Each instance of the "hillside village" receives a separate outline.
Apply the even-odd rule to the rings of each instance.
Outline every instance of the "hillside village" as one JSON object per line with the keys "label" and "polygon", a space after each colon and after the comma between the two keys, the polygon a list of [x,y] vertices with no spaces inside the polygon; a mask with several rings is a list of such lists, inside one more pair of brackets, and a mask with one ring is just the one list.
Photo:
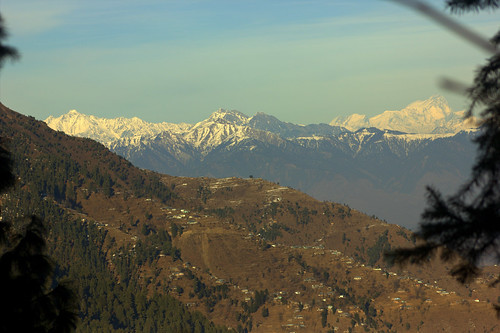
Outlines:
{"label": "hillside village", "polygon": [[[215,332],[319,332],[410,331],[433,332],[437,329],[452,332],[464,327],[482,331],[495,331],[498,324],[493,306],[498,300],[500,293],[488,285],[500,272],[497,267],[488,267],[479,280],[463,286],[449,276],[450,266],[434,260],[427,265],[399,267],[385,261],[384,252],[400,246],[413,246],[416,241],[409,230],[366,215],[346,205],[315,199],[295,189],[254,177],[242,178],[175,177],[138,169],[92,140],[71,137],[51,130],[43,123],[16,113],[2,106],[1,131],[11,137],[19,186],[2,198],[2,213],[7,219],[21,212],[33,212],[50,221],[52,253],[61,264],[63,276],[76,278],[84,295],[85,313],[82,317],[82,329],[126,331],[133,326],[142,330],[159,325],[189,325],[194,319],[183,319],[179,316],[195,316],[197,325],[203,325]],[[165,315],[156,323],[136,314],[140,310],[159,316],[161,304],[170,310],[177,309],[179,321],[174,323]],[[120,310],[109,317],[105,306]],[[79,254],[78,261],[70,253]]]}
{"label": "hillside village", "polygon": [[80,113],[74,110],[58,117],[49,116],[45,121],[50,128],[72,135],[96,140],[141,168],[178,176],[224,178],[230,176],[244,178],[252,175],[296,188],[319,199],[350,204],[357,209],[414,230],[425,203],[424,196],[425,185],[432,184],[446,192],[454,190],[454,185],[463,182],[468,175],[475,151],[472,141],[478,132],[474,121],[463,121],[463,111],[453,112],[444,97],[435,95],[424,101],[416,101],[399,111],[386,111],[370,120],[366,116],[354,115],[343,120],[337,119],[328,124],[300,125],[282,121],[273,116],[259,112],[252,117],[235,110],[218,109],[203,120],[195,124],[149,123],[136,117],[108,119]]}
{"label": "hillside village", "polygon": [[[498,244],[500,211],[500,129],[500,31],[489,41],[481,36],[497,23],[500,1],[449,0],[439,6],[421,1],[396,1],[401,5],[339,2],[277,2],[168,2],[77,4],[46,3],[44,9],[10,3],[3,9],[12,19],[14,47],[3,43],[11,34],[0,14],[0,67],[23,56],[27,68],[5,72],[8,100],[33,115],[47,117],[43,122],[0,104],[0,314],[0,332],[77,333],[181,332],[186,333],[299,333],[500,332],[500,273]],[[72,110],[60,116],[47,116],[67,104],[102,115],[140,115],[146,119],[193,119],[201,106],[221,103],[260,110],[254,116],[222,108],[193,123],[148,122],[137,117],[104,118]],[[372,113],[390,99],[399,109],[404,98],[428,94],[437,69],[443,72],[440,87],[449,91],[452,104],[468,103],[467,110],[453,111],[445,98],[437,95],[410,103],[401,109]],[[486,60],[442,37],[443,27],[491,56]],[[263,112],[269,110],[299,121],[335,117],[330,123],[294,124]],[[447,14],[480,13],[480,21],[466,17],[463,24]],[[472,58],[483,62],[471,80],[467,73]],[[414,18],[414,10],[426,18]],[[477,33],[467,26],[476,23]]]}
{"label": "hillside village", "polygon": [[[449,277],[430,274],[420,276],[414,271],[410,272],[407,267],[387,267],[379,262],[374,266],[366,265],[340,250],[338,245],[332,248],[323,238],[311,239],[310,243],[295,245],[289,241],[265,239],[265,234],[250,231],[247,227],[234,222],[235,213],[225,215],[210,205],[230,204],[232,212],[252,200],[219,201],[217,191],[223,196],[239,187],[250,196],[252,187],[264,194],[263,207],[285,201],[299,192],[292,189],[258,179],[227,178],[223,179],[164,177],[169,187],[173,184],[180,195],[195,193],[192,198],[207,203],[202,211],[193,210],[192,204],[179,207],[163,206],[154,198],[143,198],[135,205],[141,212],[134,213],[134,206],[127,206],[133,216],[146,212],[152,215],[150,222],[156,226],[163,225],[173,236],[173,244],[181,250],[183,261],[172,261],[170,257],[160,252],[144,272],[143,279],[158,290],[168,290],[189,307],[207,313],[227,312],[233,314],[215,319],[219,324],[227,324],[229,319],[234,329],[241,323],[241,309],[233,304],[253,303],[256,293],[267,291],[266,301],[261,310],[253,315],[252,332],[321,331],[320,321],[326,317],[325,329],[362,331],[373,328],[373,322],[390,330],[392,321],[400,322],[401,328],[414,327],[423,332],[432,332],[435,324],[425,326],[423,323],[434,317],[446,322],[445,311],[452,318],[458,313],[467,314],[463,321],[455,322],[465,325],[465,318],[472,318],[472,314],[490,313],[493,322],[492,305],[500,295],[493,293],[489,285],[496,277],[494,269],[468,288],[453,289],[457,286]],[[206,284],[223,290],[226,296],[211,308],[207,305],[205,297],[198,298],[192,283],[193,273]],[[366,227],[370,231],[390,226],[383,221],[372,219]],[[117,243],[121,234],[133,234],[133,228],[122,225],[115,230]],[[100,221],[118,221],[116,209],[110,209]],[[279,218],[270,217],[267,223],[270,227],[280,223]],[[231,253],[241,252],[237,255],[245,257],[245,263],[235,260]],[[111,223],[97,222],[100,228],[113,228]],[[383,314],[383,321],[375,315],[370,319],[369,312]],[[110,261],[124,253],[110,253]],[[336,224],[335,217],[328,227],[335,230]],[[132,236],[128,239],[134,244],[140,237]],[[210,195],[201,193],[202,187],[210,190]],[[421,320],[416,322],[415,312],[419,313]],[[360,214],[352,210],[351,214]]]}

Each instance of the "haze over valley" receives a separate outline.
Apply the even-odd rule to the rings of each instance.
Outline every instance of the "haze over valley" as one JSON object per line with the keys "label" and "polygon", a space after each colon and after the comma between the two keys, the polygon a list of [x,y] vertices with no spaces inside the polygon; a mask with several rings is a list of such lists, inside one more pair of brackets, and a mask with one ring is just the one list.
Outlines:
{"label": "haze over valley", "polygon": [[0,114],[0,332],[81,333],[177,332],[188,333],[295,333],[498,332],[500,325],[500,226],[500,104],[499,1],[453,0],[427,4],[423,1],[260,1],[99,1],[25,0],[1,2],[0,31],[1,100]]}
{"label": "haze over valley", "polygon": [[[366,215],[351,207],[331,201],[321,202],[295,189],[259,178],[235,178],[182,177],[156,173],[138,168],[94,141],[70,136],[51,129],[43,122],[21,115],[0,104],[0,132],[9,140],[18,181],[15,187],[2,197],[2,216],[4,220],[16,219],[17,214],[35,214],[48,222],[49,253],[59,264],[56,278],[73,280],[80,299],[78,332],[105,331],[272,332],[392,331],[413,330],[432,332],[439,330],[458,331],[466,327],[492,332],[498,325],[493,306],[500,294],[489,286],[500,271],[495,267],[487,267],[474,283],[462,286],[449,274],[451,267],[436,261],[420,266],[400,267],[385,259],[384,254],[387,250],[416,244],[414,236],[409,230]],[[231,152],[222,163],[242,159],[234,168],[249,163],[259,155],[263,164],[274,153],[275,165],[281,165],[283,156],[298,155],[304,160],[313,159],[319,146],[325,155],[333,146],[337,155],[343,152],[344,171],[362,156],[373,163],[377,154],[392,154],[393,164],[416,149],[413,141],[430,146],[438,140],[451,140],[450,147],[469,140],[468,132],[426,135],[367,129],[354,132],[325,124],[302,126],[284,123],[264,114],[248,117],[240,113],[218,110],[206,121],[193,125],[144,125],[139,119],[104,121],[72,112],[61,118],[78,119],[69,128],[89,130],[81,121],[90,119],[101,126],[94,131],[112,138],[117,132],[127,136],[112,143],[142,138],[132,136],[135,123],[146,132],[143,141],[167,138],[179,145],[156,152],[172,151],[167,161],[206,160],[214,151]],[[255,164],[243,172],[256,171]],[[363,173],[355,169],[352,178]]]}
{"label": "haze over valley", "polygon": [[451,194],[468,176],[475,157],[475,146],[470,142],[477,132],[473,121],[464,122],[463,111],[453,112],[443,97],[435,95],[424,101],[417,101],[398,111],[386,111],[374,117],[355,115],[344,118],[337,117],[328,124],[298,125],[281,121],[271,115],[258,113],[251,117],[237,111],[219,109],[208,118],[196,124],[149,123],[137,118],[124,118],[106,119],[71,111],[59,117],[49,117],[45,121],[51,128],[76,136],[87,137],[100,142],[139,167],[171,175],[195,177],[255,177],[270,180],[305,192],[318,199],[344,203],[366,213],[409,228],[415,228],[425,205],[425,187],[431,185]]}

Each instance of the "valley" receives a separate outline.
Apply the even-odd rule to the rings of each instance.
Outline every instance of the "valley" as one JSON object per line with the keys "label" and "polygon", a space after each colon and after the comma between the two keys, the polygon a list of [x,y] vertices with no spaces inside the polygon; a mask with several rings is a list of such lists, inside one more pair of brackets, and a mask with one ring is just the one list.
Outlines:
{"label": "valley", "polygon": [[[401,111],[386,111],[383,115],[384,122],[378,122],[379,127],[359,128],[343,123],[299,125],[283,122],[270,115],[258,113],[251,117],[234,110],[217,110],[206,119],[195,124],[148,123],[136,118],[103,119],[72,111],[58,118],[50,117],[45,120],[49,127],[69,134],[94,139],[139,167],[170,175],[194,177],[258,177],[300,190],[318,199],[345,203],[368,214],[411,229],[416,227],[425,204],[425,186],[430,185],[440,188],[444,193],[451,193],[467,178],[475,156],[475,148],[471,141],[477,136],[477,128],[461,119],[462,112],[452,112],[442,97],[434,96],[427,100],[413,103]],[[403,123],[416,125],[413,127],[401,127]],[[352,131],[339,125],[349,126]],[[410,130],[409,134],[401,129]]]}
{"label": "valley", "polygon": [[344,204],[318,200],[293,188],[256,177],[177,177],[140,169],[92,140],[73,137],[52,130],[44,123],[17,113],[1,105],[0,130],[2,137],[8,138],[19,180],[14,190],[2,197],[2,214],[5,220],[20,215],[38,214],[49,226],[50,253],[60,265],[59,277],[76,281],[82,296],[80,332],[107,331],[111,332],[178,330],[182,327],[191,332],[299,332],[372,331],[393,332],[410,331],[433,332],[437,330],[452,332],[468,327],[472,330],[495,332],[498,326],[493,304],[497,304],[500,292],[489,285],[500,272],[497,267],[486,267],[481,278],[467,285],[461,285],[448,275],[450,267],[436,260],[422,266],[394,266],[384,258],[385,251],[398,247],[413,246],[416,242],[410,230],[366,215]]}
{"label": "valley", "polygon": [[[447,269],[437,262],[423,267],[398,267],[385,264],[380,249],[374,246],[383,234],[387,233],[387,243],[396,246],[408,245],[411,234],[403,229],[366,216],[345,206],[319,202],[296,191],[258,179],[207,179],[166,177],[164,181],[171,187],[174,183],[179,197],[196,198],[193,203],[175,207],[166,207],[155,199],[143,198],[135,205],[127,205],[132,216],[153,215],[148,224],[152,230],[167,229],[172,236],[174,246],[180,249],[182,260],[175,260],[160,252],[143,267],[140,275],[145,287],[152,292],[169,292],[193,310],[199,310],[218,324],[242,329],[251,327],[253,332],[290,332],[295,330],[325,332],[331,329],[361,331],[403,331],[417,328],[422,332],[433,332],[442,325],[448,331],[469,326],[481,330],[496,330],[496,317],[491,305],[500,294],[488,286],[500,271],[491,267],[480,281],[466,287],[459,284],[447,275]],[[88,215],[98,219],[101,228],[108,231],[124,249],[145,236],[133,227],[122,228],[113,221],[128,220],[112,209],[118,205],[111,201],[111,207]],[[320,219],[312,219],[306,230],[297,226],[296,217],[281,210],[281,205],[277,205],[274,217],[270,205],[283,200],[288,204],[292,199],[310,209],[323,209],[322,216],[329,215],[328,211],[342,213],[325,219],[323,226]],[[244,303],[252,304],[257,294],[266,292],[266,301],[254,312],[245,310]],[[255,222],[263,229],[255,229],[249,222],[252,208],[260,213],[254,218],[263,219],[263,223]],[[276,238],[264,230],[281,222],[285,225]],[[227,200],[229,190],[245,193],[245,200]],[[203,290],[221,288],[223,296],[206,295]],[[199,193],[202,186],[213,191],[206,201]],[[107,253],[111,264],[123,250]],[[323,311],[327,312],[325,328],[321,326]],[[365,253],[358,250],[360,243],[369,248]],[[232,198],[240,198],[239,193],[231,193]],[[197,204],[203,205],[203,210],[196,209]]]}

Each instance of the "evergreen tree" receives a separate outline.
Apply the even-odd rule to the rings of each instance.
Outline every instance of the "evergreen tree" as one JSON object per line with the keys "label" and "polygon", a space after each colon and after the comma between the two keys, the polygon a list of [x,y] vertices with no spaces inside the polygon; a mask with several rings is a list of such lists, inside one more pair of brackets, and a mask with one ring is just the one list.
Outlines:
{"label": "evergreen tree", "polygon": [[[478,154],[469,179],[453,196],[444,198],[438,190],[429,187],[427,191],[428,205],[422,215],[423,220],[417,233],[424,243],[414,248],[396,250],[389,255],[398,262],[422,263],[439,251],[441,258],[446,261],[458,260],[458,264],[454,266],[451,273],[461,282],[466,282],[479,274],[478,264],[485,259],[493,259],[500,263],[500,85],[500,53],[496,52],[476,74],[473,85],[468,91],[471,102],[466,118],[478,111],[481,119],[481,126],[479,134],[475,141],[478,147]],[[452,12],[491,10],[497,9],[500,4],[499,0],[450,0],[446,2]],[[492,38],[491,42],[496,48],[500,42],[500,31]]]}
{"label": "evergreen tree", "polygon": [[5,61],[9,59],[13,60],[17,60],[19,58],[19,54],[17,50],[13,47],[3,44],[2,40],[6,39],[8,36],[7,30],[4,24],[3,18],[2,17],[0,13],[0,69],[2,68]]}
{"label": "evergreen tree", "polygon": [[4,244],[0,258],[0,293],[1,297],[0,306],[0,332],[69,332],[75,329],[77,321],[77,307],[75,295],[69,287],[63,284],[53,285],[54,266],[49,258],[44,254],[46,246],[44,235],[45,229],[41,220],[33,216],[24,234],[10,233],[9,238]]}
{"label": "evergreen tree", "polygon": [[[4,221],[0,221],[0,332],[70,332],[76,328],[77,318],[77,306],[75,296],[70,288],[62,284],[56,284],[54,280],[54,266],[50,259],[45,255],[46,243],[44,238],[45,228],[41,220],[33,216],[23,233],[16,232],[11,224]],[[0,194],[14,184],[15,178],[12,169],[12,161],[9,153],[4,147],[0,145]],[[0,69],[7,59],[16,59],[20,56],[15,48],[3,44],[2,40],[7,37],[7,32],[0,14]]]}

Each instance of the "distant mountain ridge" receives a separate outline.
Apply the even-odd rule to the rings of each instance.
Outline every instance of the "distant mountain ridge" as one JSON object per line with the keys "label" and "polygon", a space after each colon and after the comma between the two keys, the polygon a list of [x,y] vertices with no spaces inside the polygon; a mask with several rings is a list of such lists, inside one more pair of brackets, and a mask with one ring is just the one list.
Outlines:
{"label": "distant mountain ridge", "polygon": [[475,124],[476,118],[464,122],[465,111],[452,112],[446,100],[441,96],[435,95],[424,101],[415,101],[403,109],[398,111],[385,111],[378,115],[369,118],[365,115],[355,114],[344,117],[340,116],[333,119],[329,124],[333,126],[341,126],[351,130],[357,130],[361,128],[374,127],[381,129],[386,129],[410,133],[455,133],[477,127]]}
{"label": "distant mountain ridge", "polygon": [[[459,124],[458,115],[452,112],[443,98],[433,97],[429,101],[412,103],[396,117],[393,112],[381,119],[392,119],[394,127],[406,117],[409,124],[420,124],[420,130],[416,127],[410,128],[416,133],[433,122],[432,133],[409,134],[396,130],[371,127],[351,131],[344,127],[325,124],[298,125],[281,121],[274,117],[260,112],[251,117],[240,112],[219,109],[208,118],[194,125],[161,123],[152,125],[137,118],[105,119],[83,115],[74,111],[57,118],[50,117],[45,121],[50,127],[73,135],[89,137],[104,144],[113,151],[140,167],[178,176],[245,177],[251,175],[278,182],[301,190],[320,199],[347,203],[358,209],[410,228],[415,226],[424,205],[424,187],[430,183],[450,192],[468,176],[475,151],[470,139],[475,135],[476,129]],[[468,129],[456,132],[461,126]]]}
{"label": "distant mountain ridge", "polygon": [[[423,266],[402,268],[383,261],[383,253],[388,249],[415,244],[414,236],[403,228],[388,224],[338,203],[322,202],[291,188],[260,179],[171,177],[139,169],[93,140],[73,137],[51,130],[46,124],[8,109],[0,103],[0,131],[12,150],[17,181],[13,192],[2,195],[2,219],[10,221],[19,214],[39,214],[47,222],[50,254],[58,264],[58,276],[74,282],[80,299],[79,330],[115,332],[196,332],[219,333],[237,330],[260,333],[295,329],[310,332],[357,330],[374,331],[387,327],[393,331],[460,331],[466,326],[489,332],[498,324],[491,306],[500,295],[488,286],[498,275],[498,268],[492,268],[473,284],[462,286],[449,277],[447,266],[435,261]],[[228,173],[233,168],[246,166],[256,172],[276,170],[293,180],[311,181],[311,177],[322,177],[320,184],[343,191],[341,181],[332,186],[328,181],[346,177],[351,188],[377,178],[391,180],[390,172],[419,172],[446,150],[441,149],[448,139],[457,146],[466,133],[423,141],[419,151],[429,158],[416,155],[417,147],[410,148],[409,163],[393,154],[401,145],[390,137],[401,137],[399,133],[374,128],[322,137],[314,136],[291,139],[238,124],[221,145],[207,149],[192,147],[193,153],[208,152],[198,163],[214,172]],[[178,152],[188,140],[176,141],[180,136],[167,131],[156,134],[144,148],[155,149],[162,141],[167,149]],[[219,113],[216,119],[197,129],[232,127],[231,113]],[[145,137],[135,135],[119,139],[133,141],[135,148],[149,142]],[[379,155],[390,159],[388,164],[377,165]],[[419,140],[403,139],[400,144],[417,144]],[[196,167],[179,159],[178,163],[188,169]],[[173,140],[179,146],[167,146],[166,139]],[[388,166],[400,164],[404,167],[389,170]],[[402,179],[401,174],[392,174],[394,180]],[[236,133],[244,127],[246,135]],[[394,196],[389,204],[397,205]],[[369,187],[356,187],[366,191]]]}
{"label": "distant mountain ridge", "polygon": [[71,110],[66,114],[56,118],[49,116],[45,121],[52,129],[62,131],[69,135],[90,138],[104,144],[123,138],[139,136],[149,136],[158,134],[165,131],[177,131],[190,126],[185,124],[173,124],[164,122],[160,123],[150,123],[142,120],[136,117],[130,118],[121,117],[113,119],[100,118],[95,116],[82,114],[75,110]]}
{"label": "distant mountain ridge", "polygon": [[254,117],[249,117],[239,111],[219,109],[211,114],[207,119],[193,125],[184,123],[178,124],[164,122],[160,123],[150,123],[137,118],[125,118],[121,117],[113,119],[101,118],[95,116],[82,114],[74,109],[59,117],[49,116],[45,121],[51,129],[62,131],[70,135],[90,138],[109,146],[112,142],[126,138],[151,137],[167,131],[184,137],[192,141],[195,146],[203,146],[203,138],[206,138],[207,128],[211,128],[212,133],[218,133],[222,135],[228,135],[235,132],[235,129],[239,126],[238,130],[247,131],[243,127],[271,132],[287,138],[305,136],[338,134],[346,131],[346,129],[336,126],[325,124],[298,125],[280,121],[276,117],[261,113],[257,113]]}
{"label": "distant mountain ridge", "polygon": [[[166,131],[177,134],[184,133],[205,127],[210,124],[215,124],[237,126],[244,126],[277,134],[284,138],[291,138],[315,136],[328,136],[371,127],[383,130],[388,130],[412,134],[455,134],[464,130],[472,130],[477,127],[474,118],[468,121],[463,121],[464,111],[453,112],[444,98],[436,95],[424,101],[417,101],[398,111],[386,111],[380,114],[369,118],[365,115],[356,114],[334,118],[329,124],[319,124],[299,125],[281,121],[274,116],[259,112],[252,117],[235,110],[228,110],[220,109],[211,114],[209,118],[193,125],[184,123],[177,124],[165,122],[157,123],[150,123],[136,117],[130,118],[121,117],[113,119],[102,118],[90,115],[86,115],[73,110],[59,117],[49,116],[45,121],[52,129],[59,130],[71,135],[90,138],[108,145],[112,142],[123,138],[142,137],[151,137]],[[186,136],[193,138],[197,136]]]}

